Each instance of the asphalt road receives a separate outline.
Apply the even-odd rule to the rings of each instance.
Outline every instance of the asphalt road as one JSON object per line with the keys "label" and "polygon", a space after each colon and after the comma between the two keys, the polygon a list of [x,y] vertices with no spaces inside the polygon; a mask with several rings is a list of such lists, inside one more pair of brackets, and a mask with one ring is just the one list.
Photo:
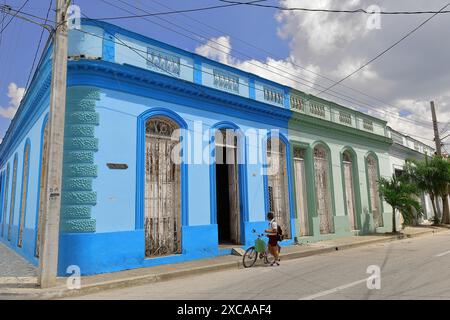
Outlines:
{"label": "asphalt road", "polygon": [[[259,260],[259,265],[249,269],[223,271],[141,286],[105,291],[75,299],[197,299],[205,300],[212,299],[241,299],[245,300],[258,299],[379,299],[450,299],[450,232],[346,250],[294,260],[281,262],[281,266],[277,267],[264,266]],[[375,288],[377,284],[376,274],[367,273],[368,266],[376,266],[380,267],[379,289]],[[373,286],[370,290],[367,282]],[[374,271],[378,267],[372,267]]]}

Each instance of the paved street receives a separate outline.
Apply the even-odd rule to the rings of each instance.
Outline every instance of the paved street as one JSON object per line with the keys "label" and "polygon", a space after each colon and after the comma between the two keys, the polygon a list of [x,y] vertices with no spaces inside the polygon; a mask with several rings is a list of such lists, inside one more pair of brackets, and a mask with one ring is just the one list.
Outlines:
{"label": "paved street", "polygon": [[[76,298],[77,299],[450,299],[450,232],[439,233],[439,234],[369,246],[283,262],[280,267],[269,267],[261,265],[248,269],[224,271],[140,286],[107,291]],[[381,269],[381,289],[368,290],[366,281],[369,276],[366,272],[369,265],[378,265]]]}

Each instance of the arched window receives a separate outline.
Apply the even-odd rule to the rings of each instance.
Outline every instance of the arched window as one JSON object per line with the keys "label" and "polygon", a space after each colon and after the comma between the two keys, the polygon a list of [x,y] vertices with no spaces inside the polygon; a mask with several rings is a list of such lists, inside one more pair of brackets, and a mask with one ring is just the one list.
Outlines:
{"label": "arched window", "polygon": [[19,226],[18,247],[22,247],[23,243],[23,232],[25,224],[26,204],[28,184],[29,167],[30,149],[30,143],[28,142],[25,147],[24,153],[23,164],[23,175],[21,191],[21,200]]}
{"label": "arched window", "polygon": [[179,159],[173,158],[179,156],[179,153],[174,152],[174,148],[180,143],[180,133],[179,126],[173,121],[166,117],[155,117],[150,119],[146,122],[145,161],[145,191],[144,210],[145,244],[145,254],[147,257],[160,256],[181,253],[181,168]]}
{"label": "arched window", "polygon": [[48,120],[45,125],[42,140],[42,147],[41,151],[39,187],[38,191],[39,195],[38,211],[38,215],[36,225],[37,232],[35,250],[35,256],[39,258],[40,252],[40,236],[43,228],[42,224],[42,220],[45,209],[45,203],[46,195],[45,184],[47,177],[47,163],[48,161],[47,156],[49,144],[49,131]]}
{"label": "arched window", "polygon": [[378,161],[374,155],[371,154],[367,156],[367,173],[369,193],[370,205],[371,210],[373,217],[374,223],[374,227],[383,227],[383,219],[381,213],[381,208],[380,197],[378,189],[378,182],[379,178],[378,169]]}
{"label": "arched window", "polygon": [[1,235],[3,238],[4,234],[4,231],[5,223],[7,215],[7,211],[8,193],[9,187],[10,171],[10,167],[8,163],[7,167],[5,180],[3,188],[4,188],[3,201],[3,207],[2,212],[3,216],[2,221],[2,226]]}
{"label": "arched window", "polygon": [[11,190],[10,212],[9,216],[8,235],[8,241],[11,241],[12,229],[14,223],[14,219],[15,201],[16,186],[17,178],[17,170],[18,160],[17,153],[14,158],[13,167],[12,183]]}
{"label": "arched window", "polygon": [[320,145],[314,148],[314,161],[315,179],[316,201],[316,208],[320,224],[320,232],[323,234],[334,233],[334,226],[332,208],[331,190],[330,183],[329,156],[326,148]]}
{"label": "arched window", "polygon": [[269,210],[273,212],[276,220],[281,227],[286,238],[291,238],[290,215],[289,198],[288,177],[287,173],[286,144],[278,138],[269,138],[267,142],[267,162],[269,167],[267,172],[268,176],[268,184]]}
{"label": "arched window", "polygon": [[353,171],[354,173],[354,165],[353,161],[354,159],[351,153],[347,149],[343,154],[343,164],[342,162],[343,167],[345,194],[346,207],[350,225],[351,230],[358,230],[357,223],[355,205],[355,181]]}

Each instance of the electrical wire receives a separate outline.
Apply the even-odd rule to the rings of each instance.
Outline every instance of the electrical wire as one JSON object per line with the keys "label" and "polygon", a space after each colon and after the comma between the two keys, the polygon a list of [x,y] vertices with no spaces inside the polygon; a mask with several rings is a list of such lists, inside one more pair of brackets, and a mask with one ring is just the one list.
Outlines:
{"label": "electrical wire", "polygon": [[196,12],[216,9],[220,9],[229,7],[238,6],[246,4],[251,4],[253,3],[264,2],[268,0],[254,0],[256,1],[252,1],[243,3],[238,3],[222,5],[218,5],[206,7],[194,8],[190,9],[176,10],[165,12],[152,13],[140,15],[120,16],[112,17],[94,18],[92,19],[102,21],[115,20],[130,19],[148,17],[152,16],[156,16],[176,14],[192,12]]}
{"label": "electrical wire", "polygon": [[431,10],[419,11],[376,11],[376,12],[368,10],[361,8],[351,10],[337,9],[308,8],[300,7],[285,7],[274,5],[269,5],[254,3],[248,3],[236,1],[228,0],[218,0],[221,2],[232,4],[238,4],[258,7],[275,9],[283,11],[301,11],[310,12],[333,13],[339,13],[362,14],[370,14],[393,15],[410,15],[433,14],[443,14],[450,13],[450,11],[435,11]]}
{"label": "electrical wire", "polygon": [[[347,95],[331,90],[330,91],[343,96],[349,98],[354,101],[352,101],[332,94],[326,93],[330,96],[347,102],[353,103],[362,104],[373,110],[378,113],[384,116],[388,113],[402,121],[428,126],[430,124],[423,122],[425,121],[420,122],[420,121],[407,118],[401,118],[398,114],[388,110],[378,110],[378,108],[365,102],[356,99]],[[294,81],[309,88],[313,88],[313,86],[309,86],[299,82],[287,77],[282,74],[276,73],[270,70],[263,68],[259,64],[254,64],[255,66],[263,69],[263,70],[271,72],[280,76],[283,76],[290,81]],[[287,72],[289,74],[297,78],[299,78],[306,82],[313,83],[313,82]],[[263,63],[264,64],[271,68],[274,68],[283,72],[286,73],[286,71],[276,67]],[[116,6],[105,1],[102,1],[108,4],[116,7],[122,10],[126,10]],[[324,88],[321,84],[314,83],[316,86]],[[158,24],[160,26],[175,32],[174,30]],[[187,36],[178,32],[180,34],[187,37]],[[202,37],[201,35],[195,34],[198,36]],[[196,40],[196,39],[190,37],[191,39]],[[46,20],[42,18],[36,17],[44,20]],[[31,15],[29,15],[35,17],[37,16]],[[153,21],[149,21],[153,23]],[[217,50],[217,48],[213,48]]]}
{"label": "electrical wire", "polygon": [[11,18],[8,22],[0,31],[1,34],[9,25],[13,20],[17,14],[21,12],[21,11],[29,1],[30,0],[25,0],[25,1],[20,8],[12,18],[11,16]]}
{"label": "electrical wire", "polygon": [[[378,110],[378,108],[365,102],[360,100],[336,91],[330,90],[334,94],[326,93],[333,97],[353,104],[364,105],[368,108],[384,116],[389,113],[394,117],[398,118],[399,120],[428,127],[432,123],[400,117],[398,114],[388,110]],[[264,62],[260,63],[270,68],[278,70],[283,73],[274,72],[273,70],[269,70],[256,63],[248,62],[247,63],[263,70],[284,78],[290,81],[293,81],[303,86],[313,89],[315,89],[314,85],[325,89],[326,87],[303,78],[288,71],[268,64]],[[142,18],[165,29],[176,33],[195,41],[199,41],[197,39],[150,20],[147,18]],[[209,45],[207,42],[206,45],[216,50],[221,52],[230,57],[235,58],[229,54],[230,47],[224,45],[216,41],[212,41],[218,45],[229,50],[220,50],[222,49]],[[164,19],[158,16],[157,18],[178,27],[183,30],[191,33],[198,37],[208,40],[201,35]],[[118,9],[130,13],[134,13],[124,8],[120,7],[105,0],[101,0],[102,2]],[[149,12],[121,0],[119,1],[129,6],[146,13]],[[297,79],[313,84],[312,86],[298,81],[290,77],[286,77],[287,74]],[[251,59],[253,58],[242,52],[240,53]],[[235,50],[233,51],[240,52]]]}
{"label": "electrical wire", "polygon": [[[42,41],[45,30],[46,29],[42,28],[37,48],[35,53],[30,71],[28,77],[25,88],[27,90],[30,83],[31,77],[33,73],[34,68],[39,51]],[[50,1],[46,16],[46,19],[44,23],[45,24],[47,23],[47,19],[48,19],[53,2],[53,0],[50,0]]]}
{"label": "electrical wire", "polygon": [[[134,51],[140,55],[138,52],[136,52],[137,51],[133,49],[136,49],[129,46],[122,42],[122,45],[124,45],[128,47],[132,50]],[[145,60],[149,61],[147,58],[141,55],[141,58],[142,56]],[[117,40],[121,41],[120,39],[116,38]],[[91,19],[87,17],[88,19],[93,20]],[[166,72],[165,69],[164,71]],[[92,35],[94,35],[93,33]],[[97,36],[96,34],[95,36]],[[191,67],[190,65],[189,67]]]}
{"label": "electrical wire", "polygon": [[[352,91],[362,95],[375,101],[377,101],[396,110],[400,111],[400,108],[392,105],[378,98],[344,84],[345,83],[340,83],[339,85]],[[234,35],[233,36],[233,40],[237,40],[259,51],[265,52],[268,55],[280,60],[283,59],[272,52],[260,47],[254,45]],[[330,78],[319,73],[302,66],[292,61],[289,62],[296,67],[333,83],[336,83],[337,81]],[[214,31],[222,33],[224,31],[219,29],[204,22],[194,18],[186,14],[180,14],[183,16]],[[174,9],[166,5],[155,0],[151,1],[165,8],[173,10]],[[398,113],[390,112],[396,116],[398,116]],[[424,121],[429,125],[432,121]],[[389,113],[388,109],[384,111]],[[414,121],[420,121],[419,119]],[[119,0],[121,2],[125,1]],[[232,50],[236,51],[235,49]]]}
{"label": "electrical wire", "polygon": [[444,6],[437,12],[435,13],[409,32],[397,41],[386,49],[381,52],[361,66],[334,84],[316,94],[319,95],[326,92],[334,87],[352,76],[363,69],[370,64],[381,57],[389,51],[395,47],[423,26],[441,12],[449,6],[450,6],[450,2]]}

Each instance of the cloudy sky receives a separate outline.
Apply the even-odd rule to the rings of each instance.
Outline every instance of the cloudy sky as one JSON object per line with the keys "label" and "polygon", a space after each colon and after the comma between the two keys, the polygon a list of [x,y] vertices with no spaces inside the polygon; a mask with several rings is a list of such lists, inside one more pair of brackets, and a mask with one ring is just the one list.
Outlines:
{"label": "cloudy sky", "polygon": [[[316,95],[323,89],[350,73],[391,45],[431,15],[382,16],[377,29],[377,22],[362,14],[296,12],[246,6],[238,6],[194,13],[162,16],[158,18],[116,20],[117,24],[148,36],[246,70]],[[442,14],[437,16],[392,50],[340,85],[319,96],[387,120],[394,129],[407,133],[433,146],[429,101],[434,100],[437,104],[441,132],[450,129],[450,43],[449,38],[450,14]],[[39,27],[18,21],[12,23],[4,32],[0,48],[0,138],[4,134],[22,95],[40,35]],[[154,0],[150,1],[134,0],[112,0],[82,1],[75,1],[87,16],[94,18],[128,15],[132,13],[155,12],[209,6],[221,3],[217,0]],[[270,0],[265,3],[289,7],[340,9],[367,9],[370,5],[375,5],[386,11],[440,10],[448,0],[398,0],[394,1],[370,0]],[[49,1],[30,0],[23,10],[45,17]],[[25,0],[5,1],[18,8]]]}

